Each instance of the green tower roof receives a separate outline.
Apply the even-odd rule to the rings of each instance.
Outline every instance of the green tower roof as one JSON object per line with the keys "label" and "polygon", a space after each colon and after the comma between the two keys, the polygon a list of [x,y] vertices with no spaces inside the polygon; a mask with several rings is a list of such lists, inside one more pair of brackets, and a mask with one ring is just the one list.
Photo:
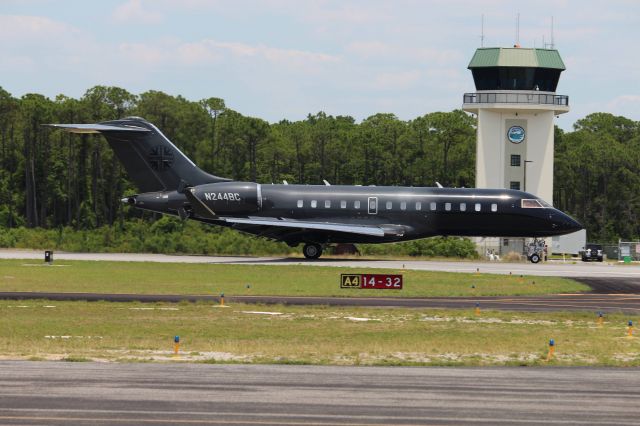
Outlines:
{"label": "green tower roof", "polygon": [[468,67],[470,69],[474,68],[495,67],[516,67],[539,68],[547,68],[565,70],[566,68],[557,50],[553,49],[519,48],[479,48],[476,51]]}

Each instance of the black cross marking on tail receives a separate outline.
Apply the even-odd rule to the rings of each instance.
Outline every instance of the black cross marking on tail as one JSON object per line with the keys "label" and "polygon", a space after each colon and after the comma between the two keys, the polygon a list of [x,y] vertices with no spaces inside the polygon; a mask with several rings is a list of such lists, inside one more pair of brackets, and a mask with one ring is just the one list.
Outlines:
{"label": "black cross marking on tail", "polygon": [[157,146],[151,150],[148,158],[152,168],[157,171],[163,171],[170,168],[173,163],[173,154],[170,148],[161,146]]}

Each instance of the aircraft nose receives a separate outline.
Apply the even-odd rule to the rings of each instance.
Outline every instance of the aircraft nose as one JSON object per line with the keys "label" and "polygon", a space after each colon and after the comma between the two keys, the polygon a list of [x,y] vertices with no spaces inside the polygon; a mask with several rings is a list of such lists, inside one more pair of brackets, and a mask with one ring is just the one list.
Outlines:
{"label": "aircraft nose", "polygon": [[584,229],[584,226],[579,222],[567,215],[567,217],[569,221],[568,227],[571,229],[571,232],[575,232]]}
{"label": "aircraft nose", "polygon": [[556,209],[556,219],[553,223],[553,228],[557,231],[562,234],[575,232],[583,229],[583,226],[577,221],[568,215]]}

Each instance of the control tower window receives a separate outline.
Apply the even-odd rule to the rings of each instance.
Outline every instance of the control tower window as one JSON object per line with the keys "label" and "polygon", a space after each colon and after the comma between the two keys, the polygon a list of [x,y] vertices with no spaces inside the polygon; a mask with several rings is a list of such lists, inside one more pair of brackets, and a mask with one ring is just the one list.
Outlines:
{"label": "control tower window", "polygon": [[510,189],[515,190],[520,190],[520,182],[518,181],[511,181],[510,184]]}
{"label": "control tower window", "polygon": [[519,155],[511,155],[511,166],[517,167],[521,166],[521,156]]}
{"label": "control tower window", "polygon": [[561,69],[536,68],[522,67],[482,67],[472,69],[476,90],[535,90],[555,92],[559,80]]}

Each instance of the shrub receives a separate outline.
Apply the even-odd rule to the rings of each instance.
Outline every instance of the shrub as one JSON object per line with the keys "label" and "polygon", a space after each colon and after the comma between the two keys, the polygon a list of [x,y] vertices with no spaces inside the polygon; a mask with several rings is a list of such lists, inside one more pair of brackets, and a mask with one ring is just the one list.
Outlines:
{"label": "shrub", "polygon": [[[105,226],[92,230],[78,230],[68,227],[56,229],[24,228],[0,229],[0,247],[11,248],[52,249],[74,252],[147,252],[173,254],[177,253],[215,255],[288,255],[293,250],[284,243],[267,240],[226,228],[207,225],[193,221],[184,222],[170,216],[166,216],[152,222],[140,219],[124,222],[123,226]],[[400,243],[384,244],[369,244],[357,245],[362,254],[403,256],[478,258],[473,242],[464,238],[434,237],[430,238]]]}

